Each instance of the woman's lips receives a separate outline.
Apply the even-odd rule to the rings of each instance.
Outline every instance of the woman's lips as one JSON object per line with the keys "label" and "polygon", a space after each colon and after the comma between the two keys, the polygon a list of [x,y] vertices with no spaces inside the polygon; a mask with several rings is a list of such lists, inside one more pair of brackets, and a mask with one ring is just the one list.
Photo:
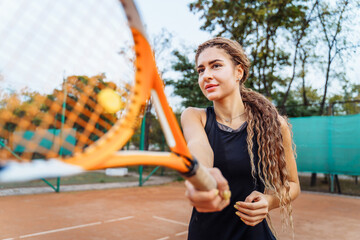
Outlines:
{"label": "woman's lips", "polygon": [[206,91],[211,92],[215,90],[218,85],[212,84],[208,84],[210,85],[206,85],[205,88]]}

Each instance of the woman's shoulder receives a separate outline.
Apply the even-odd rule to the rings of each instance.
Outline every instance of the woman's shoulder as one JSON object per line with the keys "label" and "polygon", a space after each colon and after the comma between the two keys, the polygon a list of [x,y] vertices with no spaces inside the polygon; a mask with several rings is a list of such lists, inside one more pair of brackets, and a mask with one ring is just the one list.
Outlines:
{"label": "woman's shoulder", "polygon": [[278,115],[278,120],[280,123],[281,128],[288,127],[289,123],[288,118],[286,116]]}
{"label": "woman's shoulder", "polygon": [[289,122],[287,117],[285,116],[278,115],[280,116],[278,116],[278,120],[280,123],[280,129],[283,136],[284,138],[284,135],[288,135],[289,134],[291,130],[291,126]]}
{"label": "woman's shoulder", "polygon": [[182,115],[201,115],[206,114],[206,108],[201,108],[191,107],[187,107],[182,113]]}
{"label": "woman's shoulder", "polygon": [[206,121],[206,108],[200,108],[192,107],[188,107],[182,112],[181,116],[181,120],[183,121],[188,119],[193,120],[199,120],[203,125]]}

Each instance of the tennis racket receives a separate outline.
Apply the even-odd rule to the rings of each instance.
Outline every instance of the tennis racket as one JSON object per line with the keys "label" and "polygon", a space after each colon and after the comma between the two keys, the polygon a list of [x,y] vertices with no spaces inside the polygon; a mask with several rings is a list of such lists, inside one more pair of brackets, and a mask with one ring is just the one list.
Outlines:
{"label": "tennis racket", "polygon": [[[0,182],[23,181],[76,174],[84,171],[135,165],[160,165],[177,170],[199,190],[208,190],[216,188],[216,182],[206,169],[193,158],[188,149],[176,119],[169,105],[164,92],[164,84],[159,76],[153,53],[135,5],[132,0],[108,0],[104,1],[92,0],[64,0],[60,1],[42,0],[31,1],[2,1],[0,8],[0,99]],[[152,97],[170,152],[129,151],[121,150],[130,139],[140,124],[146,103]]]}

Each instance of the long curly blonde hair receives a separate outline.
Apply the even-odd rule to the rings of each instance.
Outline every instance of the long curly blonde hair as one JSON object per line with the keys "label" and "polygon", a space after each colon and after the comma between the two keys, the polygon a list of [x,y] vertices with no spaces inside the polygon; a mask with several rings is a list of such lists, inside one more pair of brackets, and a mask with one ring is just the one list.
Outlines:
{"label": "long curly blonde hair", "polygon": [[[240,93],[244,104],[248,122],[247,135],[248,152],[251,160],[252,176],[256,182],[256,172],[265,187],[265,191],[271,191],[279,200],[283,226],[289,225],[293,229],[292,211],[290,193],[290,187],[286,165],[279,113],[273,104],[266,98],[262,95],[248,88],[246,88],[244,84],[249,75],[250,66],[250,62],[243,49],[239,43],[222,37],[216,37],[205,42],[199,46],[196,53],[195,59],[196,63],[202,51],[208,48],[213,47],[225,50],[230,56],[235,66],[240,65],[243,70],[243,75],[240,81]],[[258,146],[257,154],[259,159],[257,166],[255,166],[253,150],[254,146],[253,140],[255,135]],[[270,222],[269,215],[267,220]]]}

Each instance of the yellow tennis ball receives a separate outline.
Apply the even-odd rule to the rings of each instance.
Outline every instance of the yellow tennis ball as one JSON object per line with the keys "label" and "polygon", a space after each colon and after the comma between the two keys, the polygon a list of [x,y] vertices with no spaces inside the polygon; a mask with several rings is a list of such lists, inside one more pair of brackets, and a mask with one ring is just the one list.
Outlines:
{"label": "yellow tennis ball", "polygon": [[98,103],[104,108],[106,112],[111,113],[115,113],[121,109],[122,107],[123,109],[123,103],[120,96],[113,90],[109,88],[108,88],[101,90],[99,94],[98,95]]}

